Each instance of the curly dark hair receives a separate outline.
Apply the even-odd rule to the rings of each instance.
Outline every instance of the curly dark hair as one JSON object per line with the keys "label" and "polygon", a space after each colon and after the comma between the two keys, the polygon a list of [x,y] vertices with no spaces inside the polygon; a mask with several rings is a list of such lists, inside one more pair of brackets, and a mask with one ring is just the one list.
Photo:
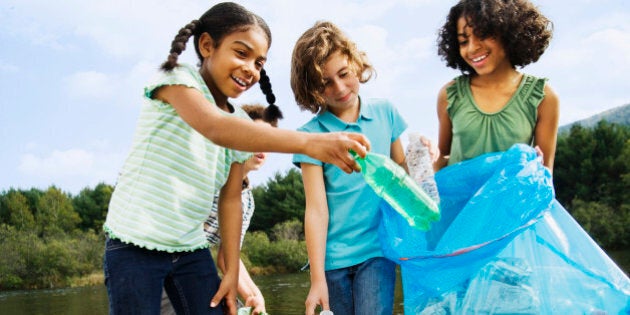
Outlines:
{"label": "curly dark hair", "polygon": [[375,72],[365,53],[357,48],[356,44],[352,41],[333,23],[326,21],[319,21],[303,33],[296,43],[293,52],[291,66],[291,86],[298,106],[303,110],[307,110],[313,113],[324,112],[328,109],[323,96],[324,86],[323,67],[329,57],[337,51],[348,58],[348,64],[357,75],[361,83],[367,82]]}
{"label": "curly dark hair", "polygon": [[270,106],[265,107],[264,105],[258,104],[244,104],[240,106],[248,115],[252,120],[261,120],[269,124],[274,127],[278,127],[278,121],[283,118],[283,116],[280,110],[275,110],[275,108],[270,108]]}
{"label": "curly dark hair", "polygon": [[439,31],[438,40],[438,54],[446,62],[448,67],[461,70],[465,74],[475,74],[475,70],[464,60],[460,54],[457,30],[457,23],[460,17],[465,17],[476,37],[483,38],[496,37],[502,43],[510,63],[515,67],[523,67],[538,60],[548,46],[552,36],[553,30],[553,23],[541,13],[530,1],[524,0],[461,0],[451,8],[445,23]]}

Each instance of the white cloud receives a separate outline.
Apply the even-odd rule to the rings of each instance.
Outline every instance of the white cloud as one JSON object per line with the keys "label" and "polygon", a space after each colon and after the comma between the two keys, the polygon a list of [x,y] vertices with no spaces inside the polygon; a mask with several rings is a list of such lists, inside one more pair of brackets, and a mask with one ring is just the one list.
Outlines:
{"label": "white cloud", "polygon": [[17,170],[21,182],[32,183],[42,183],[36,186],[44,187],[55,185],[67,191],[75,193],[86,187],[92,187],[101,182],[114,184],[125,156],[122,152],[111,153],[113,150],[108,140],[101,139],[95,141],[87,148],[76,148],[64,150],[55,150],[42,154],[26,153],[21,156]]}
{"label": "white cloud", "polygon": [[111,98],[118,85],[117,80],[104,73],[93,71],[82,72],[74,73],[65,79],[65,88],[69,97],[73,99],[94,101],[97,100],[106,100]]}
{"label": "white cloud", "polygon": [[55,150],[45,157],[39,157],[33,154],[26,154],[22,156],[18,169],[22,172],[30,176],[35,175],[39,177],[53,177],[61,175],[66,176],[87,175],[94,165],[94,154],[81,149],[71,149],[63,151]]}

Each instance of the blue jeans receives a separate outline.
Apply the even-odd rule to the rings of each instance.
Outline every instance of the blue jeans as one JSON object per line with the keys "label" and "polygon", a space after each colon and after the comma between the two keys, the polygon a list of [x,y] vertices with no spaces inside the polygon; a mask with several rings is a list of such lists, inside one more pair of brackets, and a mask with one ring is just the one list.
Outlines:
{"label": "blue jeans", "polygon": [[375,257],[367,260],[360,264],[349,267],[326,271],[326,278],[329,296],[329,302],[331,310],[334,314],[344,314],[370,315],[377,314],[390,315],[393,313],[394,293],[396,274],[395,273],[396,264],[388,259],[381,257]]}
{"label": "blue jeans", "polygon": [[104,259],[104,274],[109,298],[110,314],[148,314],[155,315],[160,314],[161,295],[163,287],[169,296],[174,308],[178,314],[223,314],[221,306],[210,308],[211,299],[218,289],[220,281],[215,265],[208,249],[201,249],[191,252],[170,253],[161,251],[151,250],[124,243],[116,239],[107,238]]}

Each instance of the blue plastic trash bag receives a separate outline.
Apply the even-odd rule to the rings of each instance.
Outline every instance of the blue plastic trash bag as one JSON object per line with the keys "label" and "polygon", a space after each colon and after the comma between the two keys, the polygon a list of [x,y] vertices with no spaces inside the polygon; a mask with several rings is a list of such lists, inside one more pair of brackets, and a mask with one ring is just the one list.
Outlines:
{"label": "blue plastic trash bag", "polygon": [[534,150],[526,145],[515,145],[506,152],[489,154],[445,168],[435,175],[441,202],[441,220],[432,224],[431,230],[423,232],[408,227],[387,204],[382,203],[383,219],[380,230],[385,255],[401,264],[405,310],[405,314],[619,314],[630,310],[630,280],[554,199],[551,175],[542,165]]}

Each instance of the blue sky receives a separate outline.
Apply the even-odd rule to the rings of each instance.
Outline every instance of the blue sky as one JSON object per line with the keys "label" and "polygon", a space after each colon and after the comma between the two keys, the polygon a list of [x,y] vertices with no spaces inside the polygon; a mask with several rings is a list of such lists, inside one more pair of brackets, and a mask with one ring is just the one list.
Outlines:
{"label": "blue sky", "polygon": [[[207,10],[215,1],[85,1],[3,0],[0,6],[0,190],[58,187],[73,194],[102,182],[113,184],[128,151],[139,110],[143,85],[167,55],[172,38],[181,27]],[[454,1],[437,0],[359,1],[320,1],[263,0],[257,1],[237,1],[263,17],[271,27],[274,37],[266,67],[279,104],[287,117],[280,124],[280,128],[295,129],[311,118],[310,112],[301,112],[295,104],[289,84],[290,57],[294,42],[304,30],[320,19],[333,21],[346,31],[368,55],[379,75],[361,88],[361,95],[389,98],[409,122],[409,131],[419,132],[437,141],[435,105],[438,88],[459,73],[446,67],[436,53],[436,32]],[[537,63],[523,68],[524,72],[549,78],[549,83],[561,97],[560,125],[566,124],[608,109],[630,103],[630,3],[626,0],[536,0],[535,4],[554,22],[555,32],[550,47]],[[271,154],[268,163],[258,172],[250,176],[254,184],[263,184],[273,173],[291,168],[289,155]],[[259,89],[255,87],[233,103],[265,102]],[[182,60],[195,63],[193,49],[185,52]]]}

